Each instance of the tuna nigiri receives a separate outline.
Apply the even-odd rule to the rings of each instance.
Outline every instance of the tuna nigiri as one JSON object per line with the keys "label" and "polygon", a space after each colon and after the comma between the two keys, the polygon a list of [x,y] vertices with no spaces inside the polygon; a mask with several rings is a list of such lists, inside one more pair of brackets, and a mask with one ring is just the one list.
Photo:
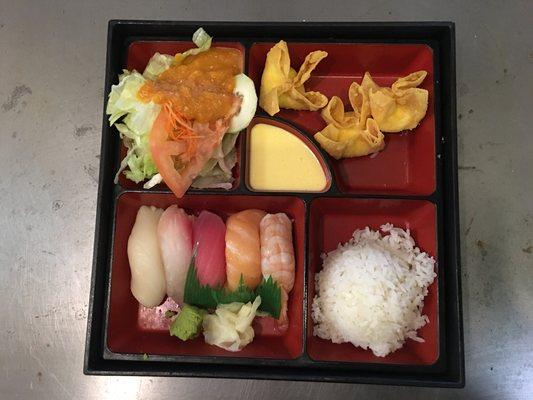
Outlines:
{"label": "tuna nigiri", "polygon": [[203,285],[210,285],[211,287],[224,286],[226,279],[225,240],[226,227],[223,221],[219,216],[208,211],[202,211],[193,224],[193,243],[198,245],[195,263],[199,282]]}
{"label": "tuna nigiri", "polygon": [[157,229],[157,234],[166,277],[166,289],[168,296],[180,304],[183,304],[183,300],[186,277],[191,260],[192,252],[192,219],[183,210],[174,205],[172,205],[165,210],[160,219]]}
{"label": "tuna nigiri", "polygon": [[131,273],[131,292],[138,302],[146,307],[154,307],[160,304],[166,296],[166,282],[163,264],[160,253],[157,236],[157,231],[158,223],[164,210],[155,207],[141,206],[138,211],[134,225],[128,239],[127,250],[128,257]]}
{"label": "tuna nigiri", "polygon": [[227,266],[226,270],[227,276],[227,286],[230,290],[234,290],[238,287],[241,276],[243,277],[244,283],[252,289],[256,288],[262,280],[259,227],[260,222],[266,214],[263,210],[250,209],[231,215],[226,222],[226,234],[225,239],[226,243],[225,252]]}

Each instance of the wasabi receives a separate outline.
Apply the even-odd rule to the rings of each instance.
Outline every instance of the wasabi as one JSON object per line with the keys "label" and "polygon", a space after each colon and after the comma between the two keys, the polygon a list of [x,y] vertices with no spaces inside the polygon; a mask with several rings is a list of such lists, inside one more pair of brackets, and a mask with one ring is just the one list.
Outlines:
{"label": "wasabi", "polygon": [[202,324],[203,318],[206,313],[206,311],[190,305],[185,304],[183,308],[173,321],[170,327],[170,335],[175,336],[184,341],[195,338],[199,334]]}

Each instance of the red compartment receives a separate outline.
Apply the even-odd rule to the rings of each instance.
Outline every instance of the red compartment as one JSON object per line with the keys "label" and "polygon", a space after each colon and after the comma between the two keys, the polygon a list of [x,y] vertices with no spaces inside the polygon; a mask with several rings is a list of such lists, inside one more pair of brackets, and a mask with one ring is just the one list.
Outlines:
{"label": "red compartment", "polygon": [[[190,41],[138,41],[130,44],[127,54],[126,67],[129,70],[136,70],[142,73],[147,65],[150,58],[157,52],[164,54],[174,54],[185,51],[196,46]],[[236,144],[237,156],[237,162],[232,172],[234,177],[233,188],[238,187],[240,181],[239,170],[240,161],[241,137],[239,137]],[[214,41],[212,46],[234,48],[240,50],[243,55],[243,70],[244,68],[244,58],[245,50],[242,44],[237,42],[218,42]],[[138,184],[127,179],[124,174],[120,174],[119,178],[119,182],[122,187],[129,189],[142,189],[143,182]],[[120,159],[122,160],[126,154],[126,149],[121,143],[120,150]],[[157,190],[167,189],[166,184],[162,183],[156,186]]]}
{"label": "red compartment", "polygon": [[[421,69],[426,70],[428,74],[421,87],[429,91],[429,104],[427,114],[418,127],[407,133],[386,134],[386,148],[375,156],[367,156],[336,161],[332,158],[334,173],[339,189],[348,193],[403,194],[429,195],[434,192],[436,186],[435,157],[435,141],[433,52],[429,46],[421,44],[378,44],[288,43],[292,66],[298,69],[309,52],[317,50],[328,51],[328,57],[320,63],[306,84],[306,90],[320,91],[329,98],[334,95],[338,95],[349,108],[348,89],[353,80],[360,83],[365,71],[369,71],[378,85],[390,85],[398,78]],[[290,121],[312,136],[326,126],[318,112],[281,110],[276,116]],[[250,49],[248,75],[254,80],[258,93],[267,52],[275,43],[256,43]]]}
{"label": "red compartment", "polygon": [[[107,335],[107,345],[110,351],[118,353],[131,353],[144,354],[209,356],[252,357],[284,359],[293,359],[299,357],[303,350],[303,313],[304,267],[305,205],[300,198],[288,196],[269,196],[187,195],[180,200],[170,193],[160,194],[143,192],[145,193],[125,193],[120,196],[117,203],[111,281],[111,289]],[[211,210],[224,218],[233,213],[249,208],[258,208],[270,212],[285,212],[294,221],[293,229],[296,263],[296,276],[294,288],[290,295],[288,308],[290,323],[287,333],[283,336],[266,336],[256,335],[253,342],[239,352],[233,353],[205,343],[202,336],[192,341],[184,342],[168,334],[168,321],[163,315],[172,303],[168,302],[159,307],[150,309],[140,306],[131,293],[130,288],[130,270],[126,251],[128,238],[134,223],[137,211],[141,205],[152,205],[165,208],[172,204],[177,204],[191,213],[197,214],[202,210]]]}
{"label": "red compartment", "polygon": [[[310,208],[309,231],[308,300],[308,307],[310,311],[315,293],[315,275],[321,268],[321,254],[336,249],[339,243],[346,243],[356,229],[362,229],[368,226],[376,231],[384,223],[392,223],[395,227],[409,228],[419,248],[437,259],[436,207],[431,202],[417,200],[353,199],[340,198],[320,198],[313,201]],[[330,341],[313,336],[313,321],[309,310],[307,330],[307,352],[313,360],[393,364],[426,365],[435,363],[439,355],[438,285],[436,277],[424,301],[423,313],[429,317],[430,322],[418,330],[418,335],[424,339],[424,343],[407,340],[403,347],[386,357],[377,357],[370,351],[349,344],[335,344]]]}

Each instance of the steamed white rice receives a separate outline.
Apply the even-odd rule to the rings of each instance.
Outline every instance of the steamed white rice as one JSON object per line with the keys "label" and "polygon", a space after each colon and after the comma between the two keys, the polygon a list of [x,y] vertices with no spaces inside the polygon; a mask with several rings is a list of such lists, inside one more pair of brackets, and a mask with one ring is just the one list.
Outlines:
{"label": "steamed white rice", "polygon": [[407,338],[421,342],[425,341],[416,335],[417,330],[429,322],[428,317],[421,314],[424,298],[436,275],[434,271],[435,262],[433,258],[419,250],[409,232],[388,224],[381,226],[382,236],[379,231],[373,231],[368,228],[355,231],[350,241],[327,254],[323,256],[323,269],[316,276],[316,294],[312,306],[312,317],[315,323],[314,335],[338,343],[349,342],[356,346],[372,350],[375,355],[383,357],[402,347]]}

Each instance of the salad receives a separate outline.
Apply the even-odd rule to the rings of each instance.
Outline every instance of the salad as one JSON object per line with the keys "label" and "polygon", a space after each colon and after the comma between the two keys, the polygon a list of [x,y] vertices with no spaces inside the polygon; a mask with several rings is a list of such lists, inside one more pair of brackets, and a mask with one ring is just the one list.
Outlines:
{"label": "salad", "polygon": [[115,126],[127,150],[115,178],[115,184],[121,174],[135,183],[144,182],[143,187],[147,189],[163,182],[172,190],[177,197],[182,197],[189,187],[231,189],[233,181],[232,170],[237,161],[235,145],[240,131],[246,128],[255,114],[257,103],[257,96],[253,82],[242,72],[243,54],[237,49],[212,46],[212,38],[200,27],[192,37],[195,48],[173,55],[154,53],[143,72],[124,70],[119,76],[118,84],[112,86],[106,109],[111,127]]}

